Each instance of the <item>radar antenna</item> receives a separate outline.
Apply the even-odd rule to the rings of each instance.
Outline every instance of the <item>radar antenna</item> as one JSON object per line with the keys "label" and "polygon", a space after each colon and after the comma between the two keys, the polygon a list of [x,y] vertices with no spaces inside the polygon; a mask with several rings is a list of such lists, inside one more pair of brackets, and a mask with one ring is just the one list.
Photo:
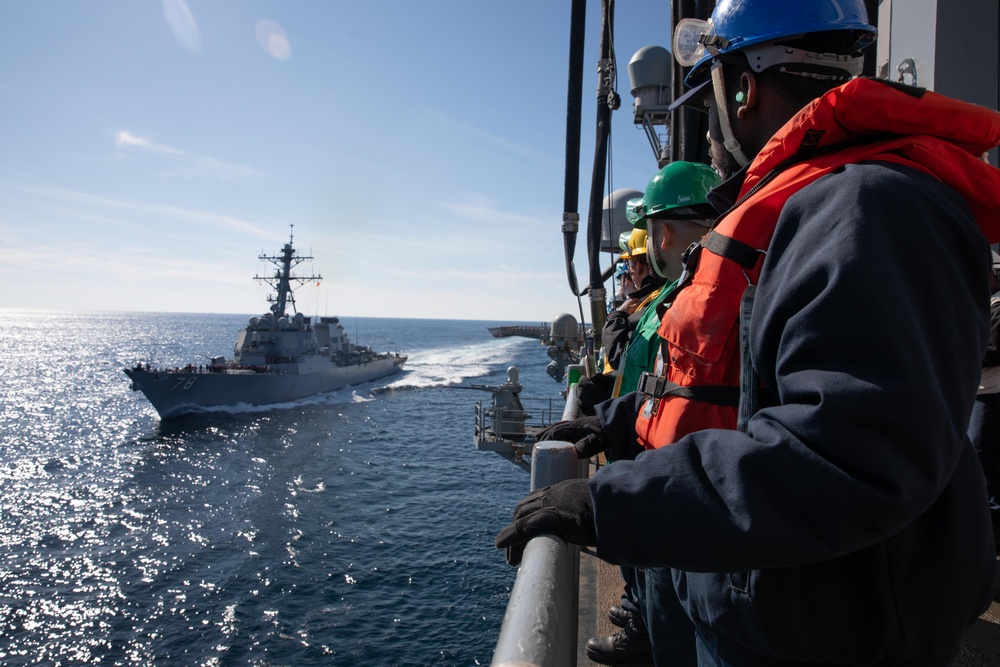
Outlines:
{"label": "radar antenna", "polygon": [[[294,313],[298,313],[294,298],[294,289],[307,282],[323,280],[321,275],[301,276],[292,275],[291,270],[303,261],[312,260],[313,256],[301,256],[296,253],[293,247],[293,231],[294,225],[290,223],[290,240],[283,247],[280,255],[259,255],[259,260],[271,262],[279,268],[273,276],[265,276],[255,275],[254,280],[265,282],[275,290],[275,294],[268,295],[267,299],[272,305],[270,309],[276,318],[286,317],[286,310],[289,305]],[[293,281],[297,283],[295,287],[291,286]]]}

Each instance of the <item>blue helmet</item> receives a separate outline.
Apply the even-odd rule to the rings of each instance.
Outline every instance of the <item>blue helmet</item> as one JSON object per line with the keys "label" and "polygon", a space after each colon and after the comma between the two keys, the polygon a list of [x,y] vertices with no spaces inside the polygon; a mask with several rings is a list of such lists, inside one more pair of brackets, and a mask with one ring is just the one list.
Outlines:
{"label": "blue helmet", "polygon": [[773,42],[813,33],[833,31],[858,31],[857,50],[875,40],[877,29],[869,24],[864,0],[719,0],[709,21],[684,19],[678,23],[673,36],[673,51],[675,59],[683,66],[694,66],[684,81],[689,87],[700,83],[711,61],[720,55],[750,50],[748,60],[757,72],[779,63],[807,63],[847,70],[853,75],[860,74],[861,59],[844,56],[837,57],[794,49],[772,47]]}

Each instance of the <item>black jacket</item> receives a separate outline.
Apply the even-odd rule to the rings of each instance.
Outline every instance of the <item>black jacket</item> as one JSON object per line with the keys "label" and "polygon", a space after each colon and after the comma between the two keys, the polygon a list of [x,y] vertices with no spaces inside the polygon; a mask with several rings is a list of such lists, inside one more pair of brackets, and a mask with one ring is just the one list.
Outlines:
{"label": "black jacket", "polygon": [[[600,557],[619,564],[672,567],[678,594],[691,618],[721,639],[723,656],[744,665],[748,655],[853,665],[894,658],[946,658],[956,651],[962,633],[988,605],[996,567],[982,472],[965,434],[977,387],[988,330],[988,248],[962,197],[939,181],[915,169],[883,163],[848,165],[793,194],[782,211],[759,281],[750,334],[753,367],[780,404],[760,410],[750,421],[748,433],[708,429],[602,469],[591,481]],[[618,433],[637,404],[632,396],[598,406],[609,427]]]}

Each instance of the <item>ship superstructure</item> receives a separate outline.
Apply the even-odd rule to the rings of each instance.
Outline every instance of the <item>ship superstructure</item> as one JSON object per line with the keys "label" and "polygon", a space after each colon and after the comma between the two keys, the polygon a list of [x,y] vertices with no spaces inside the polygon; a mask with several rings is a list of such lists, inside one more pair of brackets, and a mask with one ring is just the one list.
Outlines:
{"label": "ship superstructure", "polygon": [[[255,280],[266,282],[275,290],[267,299],[272,304],[268,313],[251,318],[235,343],[232,359],[213,357],[208,364],[193,364],[173,369],[159,369],[141,363],[124,371],[132,381],[133,390],[142,391],[162,418],[219,407],[243,405],[256,406],[283,403],[379,379],[399,372],[407,359],[405,355],[375,352],[370,347],[352,344],[338,317],[307,317],[296,311],[293,287],[322,278],[318,275],[294,276],[291,270],[301,262],[313,258],[296,254],[291,236],[279,255],[260,255],[259,259],[271,262],[278,267],[273,276],[254,276]],[[289,307],[295,314],[288,316]]]}

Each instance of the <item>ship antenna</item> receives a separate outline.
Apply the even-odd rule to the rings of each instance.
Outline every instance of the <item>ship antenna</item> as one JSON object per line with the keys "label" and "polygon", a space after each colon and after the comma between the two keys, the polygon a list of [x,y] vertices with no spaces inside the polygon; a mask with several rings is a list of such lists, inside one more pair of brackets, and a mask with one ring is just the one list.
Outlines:
{"label": "ship antenna", "polygon": [[[269,256],[262,254],[258,258],[263,261],[268,261],[278,267],[273,276],[254,276],[254,280],[265,282],[275,290],[275,294],[268,296],[268,302],[272,303],[271,310],[277,318],[285,317],[289,306],[293,313],[297,313],[294,295],[294,289],[309,281],[322,280],[322,275],[298,276],[292,274],[292,269],[303,261],[312,260],[313,256],[301,256],[296,253],[293,246],[294,232],[294,225],[290,223],[290,235],[289,242],[283,247],[280,255]],[[293,287],[292,282],[298,283]]]}

